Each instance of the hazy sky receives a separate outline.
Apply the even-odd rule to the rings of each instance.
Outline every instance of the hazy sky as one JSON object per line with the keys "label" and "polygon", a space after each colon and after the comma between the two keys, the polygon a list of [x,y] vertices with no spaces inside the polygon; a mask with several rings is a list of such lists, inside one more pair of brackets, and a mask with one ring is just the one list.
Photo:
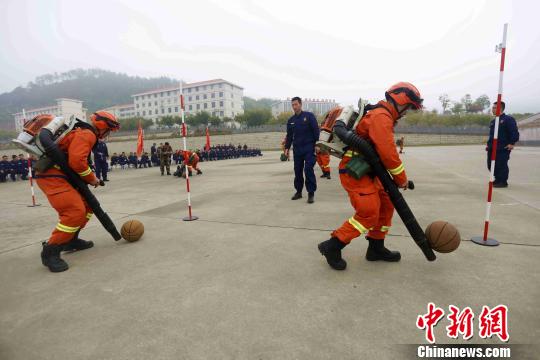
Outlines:
{"label": "hazy sky", "polygon": [[494,101],[497,93],[500,55],[493,50],[502,41],[503,23],[509,22],[504,95],[509,112],[540,112],[540,27],[538,23],[540,1],[478,1],[474,0],[430,1],[312,1],[279,0],[265,1],[229,0],[166,1],[162,0],[86,1],[50,1],[0,0],[0,92],[10,91],[42,74],[80,68],[98,67],[131,75],[150,76],[169,75],[190,82],[222,77],[243,87],[246,96],[282,98],[296,96],[316,98],[333,98],[342,103],[353,103],[360,96],[374,101],[380,99],[388,86],[398,81],[411,81],[420,88],[428,108],[439,107],[438,95],[447,93],[456,101],[469,92],[474,98],[485,93]]}

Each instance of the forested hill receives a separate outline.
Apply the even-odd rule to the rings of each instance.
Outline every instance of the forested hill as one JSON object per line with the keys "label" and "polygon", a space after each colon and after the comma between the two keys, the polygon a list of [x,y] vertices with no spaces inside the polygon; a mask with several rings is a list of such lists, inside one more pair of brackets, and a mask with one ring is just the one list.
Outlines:
{"label": "forested hill", "polygon": [[0,123],[13,122],[13,113],[18,112],[23,108],[33,108],[55,104],[56,98],[70,98],[82,100],[89,111],[93,111],[113,105],[132,102],[131,95],[136,93],[158,88],[172,86],[179,81],[167,77],[147,78],[123,74],[100,69],[76,69],[63,73],[46,74],[38,77],[33,81],[24,86],[17,87],[11,92],[0,94]]}

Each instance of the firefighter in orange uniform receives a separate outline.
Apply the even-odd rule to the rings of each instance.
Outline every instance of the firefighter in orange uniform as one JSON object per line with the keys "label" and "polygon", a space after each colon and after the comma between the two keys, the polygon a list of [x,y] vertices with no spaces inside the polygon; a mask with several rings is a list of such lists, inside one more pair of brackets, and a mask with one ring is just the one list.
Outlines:
{"label": "firefighter in orange uniform", "polygon": [[[346,269],[346,263],[341,256],[341,250],[355,238],[364,234],[369,242],[366,257],[367,261],[375,261],[379,260],[395,262],[399,261],[401,257],[399,252],[389,250],[383,245],[386,234],[390,228],[394,207],[378,178],[374,177],[369,173],[357,179],[349,174],[346,165],[353,157],[362,155],[349,148],[340,163],[339,170],[341,183],[348,194],[352,205],[355,210],[355,214],[343,223],[344,224],[333,232],[330,239],[319,244],[319,250],[326,258],[329,265],[336,270],[342,270]],[[410,109],[422,109],[422,100],[418,89],[412,84],[405,82],[400,82],[389,88],[385,94],[386,101],[380,101],[375,108],[367,113],[353,130],[359,136],[371,142],[379,156],[382,163],[392,176],[394,181],[399,188],[406,189],[408,183],[405,171],[396,149],[394,141],[394,127],[399,119]]]}
{"label": "firefighter in orange uniform", "polygon": [[316,158],[317,162],[321,169],[323,173],[320,178],[324,178],[331,179],[330,157],[330,154],[326,151],[323,150],[316,146],[315,148],[316,154]]}
{"label": "firefighter in orange uniform", "polygon": [[197,175],[203,174],[202,173],[202,171],[198,168],[199,156],[194,152],[187,150],[183,152],[184,162],[184,164],[187,168],[190,176],[192,172],[192,169],[195,169],[197,171]]}
{"label": "firefighter in orange uniform", "polygon": [[[58,212],[59,220],[48,241],[44,243],[41,255],[43,265],[47,266],[51,272],[60,272],[68,269],[68,265],[60,256],[61,251],[71,251],[87,249],[93,247],[93,242],[80,239],[78,235],[92,216],[92,212],[88,205],[81,195],[68,181],[64,173],[56,166],[36,175],[36,180],[39,187],[47,197],[52,207]],[[96,143],[98,138],[103,139],[107,137],[110,131],[115,131],[119,129],[119,124],[114,115],[104,111],[99,111],[91,116],[92,129],[77,127],[71,131],[58,143],[58,147],[67,154],[69,168],[73,169],[87,184],[97,187],[100,183],[90,167],[88,161],[89,155]]]}

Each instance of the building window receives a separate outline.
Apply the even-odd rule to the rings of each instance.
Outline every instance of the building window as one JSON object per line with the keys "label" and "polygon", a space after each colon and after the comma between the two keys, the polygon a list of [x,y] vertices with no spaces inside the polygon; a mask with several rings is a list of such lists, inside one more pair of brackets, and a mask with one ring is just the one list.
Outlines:
{"label": "building window", "polygon": [[219,84],[219,88],[222,88],[223,86],[223,84]]}
{"label": "building window", "polygon": [[234,102],[231,102],[231,107],[234,108]]}
{"label": "building window", "polygon": [[161,113],[164,114],[165,113],[165,109],[163,108],[161,108]]}
{"label": "building window", "polygon": [[159,105],[158,104],[157,100],[156,102],[155,100],[155,106]]}
{"label": "building window", "polygon": [[154,98],[157,98],[157,94],[158,93],[154,94]]}
{"label": "building window", "polygon": [[219,95],[221,97],[223,97],[223,92],[220,92]]}
{"label": "building window", "polygon": [[213,109],[214,107],[215,109],[215,102],[213,102],[211,104]]}
{"label": "building window", "polygon": [[196,100],[199,100],[199,95],[196,95]]}
{"label": "building window", "polygon": [[212,93],[211,96],[211,98],[215,98],[215,93]]}
{"label": "building window", "polygon": [[137,116],[140,116],[140,112],[137,111]]}
{"label": "building window", "polygon": [[204,109],[207,109],[207,103],[204,103]]}
{"label": "building window", "polygon": [[220,111],[220,116],[223,117],[224,116],[224,112],[222,111]]}
{"label": "building window", "polygon": [[189,88],[187,89],[189,94],[190,92],[191,94],[191,90],[193,89]]}
{"label": "building window", "polygon": [[152,106],[151,102],[148,102],[148,107],[151,107]]}
{"label": "building window", "polygon": [[192,105],[189,105],[189,110],[192,110]]}
{"label": "building window", "polygon": [[141,112],[143,113],[143,116],[146,116],[146,111]]}
{"label": "building window", "polygon": [[188,99],[190,101],[192,101],[192,96],[189,96]]}
{"label": "building window", "polygon": [[223,107],[224,105],[223,106],[224,102],[222,101],[220,101],[220,107]]}
{"label": "building window", "polygon": [[196,87],[195,90],[197,93],[199,91],[199,87]]}
{"label": "building window", "polygon": [[152,110],[149,110],[149,115],[152,115]]}
{"label": "building window", "polygon": [[167,96],[170,96],[170,91],[167,91]]}
{"label": "building window", "polygon": [[136,108],[139,108],[139,104],[136,104]]}
{"label": "building window", "polygon": [[164,93],[160,93],[160,97],[163,97]]}
{"label": "building window", "polygon": [[175,107],[175,112],[178,112],[178,107]]}
{"label": "building window", "polygon": [[201,109],[200,108],[200,104],[197,104],[196,107],[197,110]]}
{"label": "building window", "polygon": [[207,99],[207,94],[204,94],[203,97],[203,99]]}
{"label": "building window", "polygon": [[142,103],[142,107],[145,107],[147,105],[144,103]]}
{"label": "building window", "polygon": [[168,113],[171,113],[171,108],[169,106],[168,111]]}

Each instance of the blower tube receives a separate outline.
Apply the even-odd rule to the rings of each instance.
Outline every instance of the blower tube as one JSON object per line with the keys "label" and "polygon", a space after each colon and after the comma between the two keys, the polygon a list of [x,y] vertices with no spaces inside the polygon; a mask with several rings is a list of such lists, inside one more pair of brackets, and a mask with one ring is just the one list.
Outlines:
{"label": "blower tube", "polygon": [[69,167],[66,156],[63,151],[60,150],[53,139],[53,135],[49,129],[42,129],[39,134],[39,139],[47,156],[51,158],[55,164],[59,166],[66,176],[68,181],[81,195],[86,201],[91,209],[105,229],[111,234],[116,242],[122,238],[108,214],[102,209],[100,203],[90,190],[87,184]]}
{"label": "blower tube", "polygon": [[381,182],[384,188],[388,194],[396,210],[406,227],[411,236],[429,261],[434,261],[436,257],[424,233],[394,181],[383,165],[378,155],[369,142],[348,129],[343,121],[337,121],[333,130],[336,135],[347,145],[361,152],[365,159],[370,165],[374,173]]}

